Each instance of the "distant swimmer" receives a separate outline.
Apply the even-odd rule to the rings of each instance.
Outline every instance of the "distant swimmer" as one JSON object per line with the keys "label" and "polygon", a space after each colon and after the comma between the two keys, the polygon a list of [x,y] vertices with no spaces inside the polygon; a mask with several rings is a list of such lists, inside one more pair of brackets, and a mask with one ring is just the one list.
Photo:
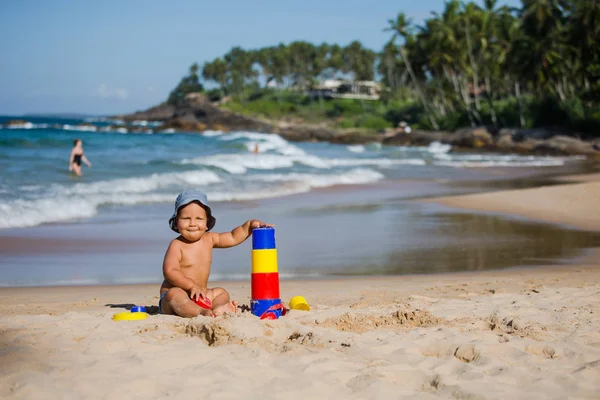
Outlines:
{"label": "distant swimmer", "polygon": [[258,152],[259,154],[259,147],[257,143],[256,142],[253,149],[253,153],[257,154]]}
{"label": "distant swimmer", "polygon": [[84,154],[82,144],[82,140],[78,139],[73,140],[74,146],[71,152],[69,160],[69,171],[73,171],[77,176],[81,176],[81,162],[83,161],[88,167],[92,167],[92,163],[88,160]]}

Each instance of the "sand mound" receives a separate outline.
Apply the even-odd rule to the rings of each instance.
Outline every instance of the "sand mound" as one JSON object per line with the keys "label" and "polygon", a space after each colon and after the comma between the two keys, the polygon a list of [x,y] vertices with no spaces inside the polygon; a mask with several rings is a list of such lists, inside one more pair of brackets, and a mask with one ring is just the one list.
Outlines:
{"label": "sand mound", "polygon": [[391,330],[401,328],[407,330],[416,327],[439,325],[443,322],[427,311],[417,310],[398,310],[390,314],[379,315],[352,313],[345,313],[339,317],[329,318],[319,324],[320,326],[331,327],[341,331],[347,331],[361,333],[381,329],[386,329]]}

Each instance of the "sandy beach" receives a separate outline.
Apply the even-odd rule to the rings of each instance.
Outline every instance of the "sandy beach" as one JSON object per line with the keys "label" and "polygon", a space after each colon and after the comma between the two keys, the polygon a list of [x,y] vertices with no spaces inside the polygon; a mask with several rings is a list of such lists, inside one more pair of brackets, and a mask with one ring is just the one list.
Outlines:
{"label": "sandy beach", "polygon": [[[312,307],[311,311],[293,311],[276,321],[261,321],[247,311],[215,318],[199,317],[190,320],[155,314],[142,321],[112,321],[112,316],[135,305],[155,306],[159,297],[157,285],[0,288],[0,397],[10,399],[74,398],[149,399],[171,397],[196,397],[226,399],[324,399],[328,398],[373,399],[403,398],[418,399],[456,398],[463,399],[598,399],[600,392],[600,249],[594,249],[581,256],[574,264],[464,273],[311,280],[281,280],[282,301],[287,302],[294,295],[304,295]],[[600,230],[600,219],[596,209],[600,199],[599,176],[570,177],[562,184],[538,188],[430,199],[444,205],[505,214],[596,231]],[[223,286],[245,306],[250,301],[250,281],[213,282],[213,286]]]}

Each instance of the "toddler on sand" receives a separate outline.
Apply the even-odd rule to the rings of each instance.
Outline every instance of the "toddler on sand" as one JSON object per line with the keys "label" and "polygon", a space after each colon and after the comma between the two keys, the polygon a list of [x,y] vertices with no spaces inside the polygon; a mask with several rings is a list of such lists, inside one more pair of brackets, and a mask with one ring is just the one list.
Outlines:
{"label": "toddler on sand", "polygon": [[[260,227],[270,227],[274,225],[255,220],[250,220],[228,232],[222,233],[208,232],[214,227],[216,220],[212,213],[205,194],[197,190],[186,190],[178,195],[175,204],[175,211],[169,222],[170,228],[181,235],[172,240],[166,252],[163,263],[163,270],[164,280],[160,289],[159,311],[164,314],[173,314],[189,318],[197,316],[201,314],[207,316],[216,316],[224,313],[237,311],[237,301],[230,301],[229,293],[223,287],[207,288],[211,265],[213,248],[227,248],[242,244],[251,234],[253,229]],[[192,301],[199,298],[204,299],[208,298],[212,303],[212,309],[204,309]]]}

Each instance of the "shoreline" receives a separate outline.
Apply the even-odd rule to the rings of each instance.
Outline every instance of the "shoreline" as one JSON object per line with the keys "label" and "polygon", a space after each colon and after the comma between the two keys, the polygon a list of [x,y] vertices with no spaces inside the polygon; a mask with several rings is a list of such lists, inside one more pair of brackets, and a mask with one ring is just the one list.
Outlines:
{"label": "shoreline", "polygon": [[[297,280],[326,280],[357,276],[401,276],[489,269],[494,270],[535,265],[539,262],[549,264],[572,262],[582,250],[600,246],[597,219],[587,217],[586,224],[596,224],[590,230],[575,226],[569,213],[581,213],[580,208],[563,204],[558,197],[551,203],[566,210],[560,215],[561,220],[538,218],[530,213],[514,214],[511,201],[528,205],[541,193],[560,191],[572,194],[583,193],[587,187],[573,186],[572,182],[587,180],[583,185],[597,185],[600,174],[572,175],[560,174],[554,179],[546,175],[530,175],[525,171],[500,171],[467,181],[426,180],[422,181],[401,180],[376,183],[366,189],[361,186],[328,187],[289,197],[227,203],[219,206],[219,229],[225,231],[250,214],[263,220],[272,220],[279,224],[278,235],[280,263],[284,268],[281,278]],[[130,221],[104,216],[74,224],[57,224],[0,232],[0,250],[7,270],[3,287],[87,286],[156,283],[160,277],[160,266],[165,246],[172,238],[172,232],[164,227],[164,216],[172,212],[170,205],[151,206],[141,210],[121,211],[117,214],[145,215],[144,221],[136,217]],[[225,252],[216,252],[212,277],[216,280],[234,281],[248,277],[248,244]],[[369,225],[373,231],[360,249],[346,248],[353,235],[345,234],[336,239],[327,235],[326,230],[313,228],[323,225],[344,226],[350,233],[352,222]],[[473,210],[462,207],[463,199],[473,199]],[[535,188],[505,191],[508,181],[514,187]],[[302,249],[311,246],[312,254],[303,256]],[[494,208],[497,198],[510,197]],[[589,199],[586,207],[593,210],[593,200]],[[393,223],[394,219],[403,221],[402,226]],[[30,271],[27,275],[19,272],[26,268]],[[447,232],[451,226],[455,233]]]}
{"label": "shoreline", "polygon": [[[188,99],[178,107],[164,103],[143,111],[105,117],[108,119],[124,121],[129,125],[112,124],[101,129],[92,123],[84,120],[74,126],[83,131],[111,131],[127,133],[154,133],[169,132],[202,134],[206,131],[218,131],[229,132],[242,131],[278,134],[283,138],[292,142],[322,142],[345,145],[361,145],[371,143],[396,146],[426,146],[436,142],[451,145],[456,151],[467,152],[559,156],[581,156],[591,160],[600,160],[600,145],[598,139],[581,140],[576,132],[569,132],[551,127],[525,128],[514,127],[494,128],[483,126],[465,126],[452,131],[414,129],[410,134],[398,133],[395,128],[389,127],[382,129],[354,128],[340,128],[331,125],[332,120],[316,123],[296,122],[266,119],[233,112],[216,106],[201,96]],[[32,126],[32,122],[22,116],[1,116],[7,120],[0,124],[0,129],[21,129],[28,126]],[[157,122],[157,126],[135,125],[136,121]]]}
{"label": "shoreline", "polygon": [[[434,199],[421,199],[422,202],[432,202],[458,209],[497,213],[509,216],[523,217],[532,220],[566,226],[588,231],[600,231],[600,214],[594,212],[595,207],[600,203],[600,174],[595,174],[563,176],[554,179],[560,182],[568,183],[534,188],[442,197]],[[561,207],[557,210],[556,203],[561,203]],[[529,203],[535,198],[535,205]]]}

